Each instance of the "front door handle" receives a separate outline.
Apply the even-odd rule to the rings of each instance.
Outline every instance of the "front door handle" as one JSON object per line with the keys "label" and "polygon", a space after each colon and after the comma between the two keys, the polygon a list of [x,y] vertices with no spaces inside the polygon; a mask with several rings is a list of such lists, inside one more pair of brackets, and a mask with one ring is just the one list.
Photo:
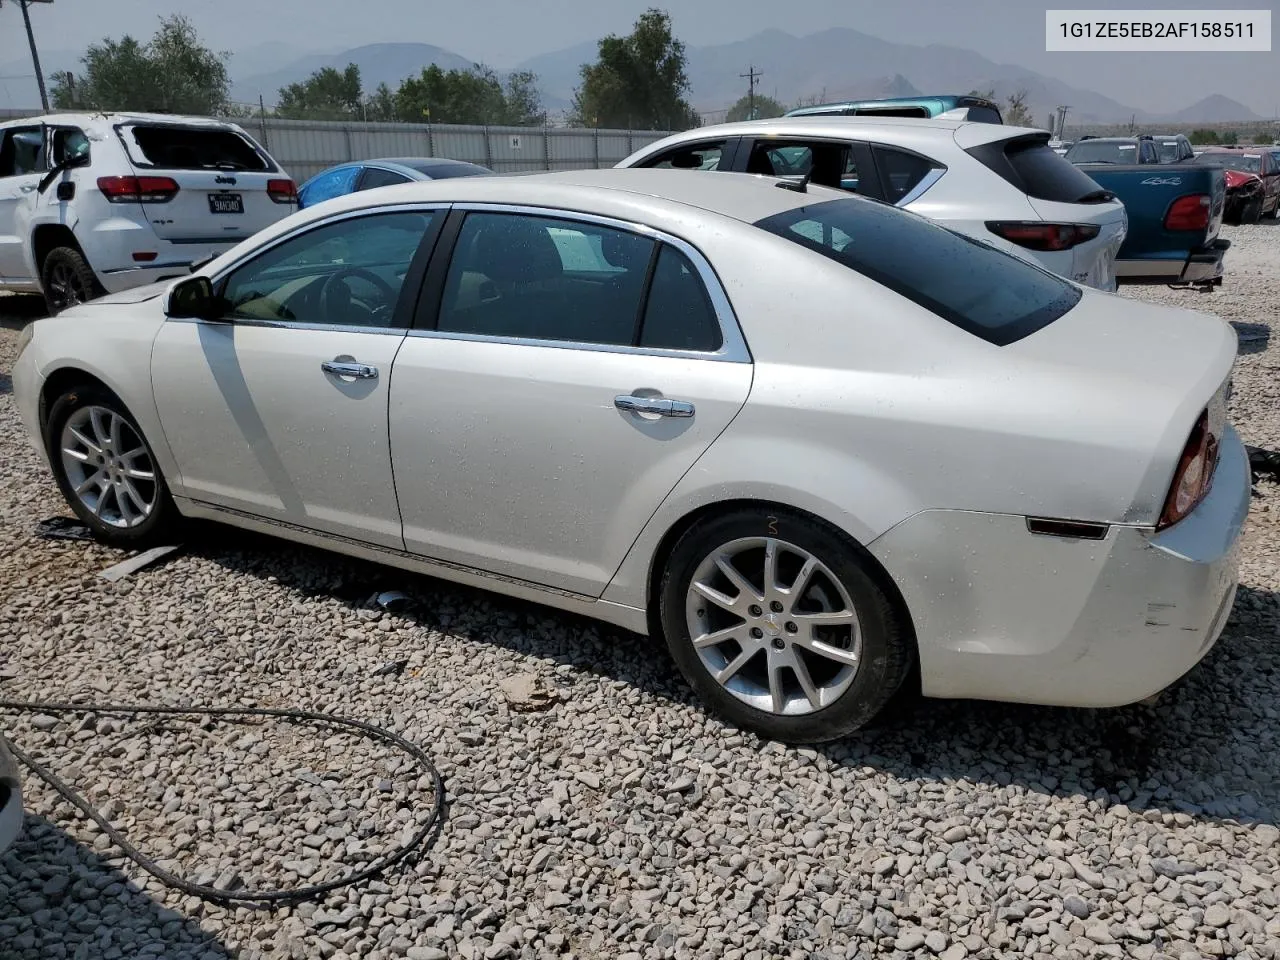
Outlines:
{"label": "front door handle", "polygon": [[321,363],[321,369],[326,373],[341,377],[360,379],[377,379],[380,371],[375,367],[360,363],[349,357],[338,357],[331,361],[325,361]]}
{"label": "front door handle", "polygon": [[694,416],[695,409],[693,404],[685,401],[627,395],[622,395],[614,397],[614,404],[618,409],[629,412],[658,415],[664,417],[686,418]]}

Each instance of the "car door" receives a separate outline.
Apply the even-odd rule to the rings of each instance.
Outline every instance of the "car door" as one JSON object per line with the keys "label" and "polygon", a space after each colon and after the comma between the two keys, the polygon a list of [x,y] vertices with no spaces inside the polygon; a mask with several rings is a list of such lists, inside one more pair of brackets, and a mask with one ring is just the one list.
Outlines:
{"label": "car door", "polygon": [[38,184],[47,171],[46,146],[46,132],[41,124],[9,128],[0,131],[0,280],[30,284],[35,280],[27,253],[30,237],[28,231],[21,228],[29,222],[38,198]]}
{"label": "car door", "polygon": [[441,561],[591,597],[599,596],[655,509],[739,411],[751,386],[752,366],[727,300],[706,260],[684,241],[573,213],[476,207],[453,213],[451,255],[443,239],[422,299],[421,314],[395,361],[389,414],[391,443],[407,550]]}
{"label": "car door", "polygon": [[342,215],[308,227],[256,253],[213,280],[226,305],[225,317],[215,321],[166,320],[152,347],[152,379],[159,416],[181,476],[182,494],[198,501],[299,527],[399,549],[403,546],[388,443],[387,406],[392,361],[403,340],[429,252],[445,212],[439,209],[396,207]]}
{"label": "car door", "polygon": [[881,192],[868,145],[860,141],[831,140],[817,138],[763,137],[752,140],[745,139],[735,161],[735,170],[760,175],[786,177],[808,177],[813,183],[841,189],[879,199]]}

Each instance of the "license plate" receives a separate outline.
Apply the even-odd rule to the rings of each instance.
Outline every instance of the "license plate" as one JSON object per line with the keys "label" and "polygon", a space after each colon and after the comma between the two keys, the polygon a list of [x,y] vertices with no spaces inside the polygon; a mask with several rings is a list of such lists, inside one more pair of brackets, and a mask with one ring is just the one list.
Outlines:
{"label": "license plate", "polygon": [[209,194],[208,199],[211,213],[218,214],[243,214],[243,200],[241,194],[225,193]]}

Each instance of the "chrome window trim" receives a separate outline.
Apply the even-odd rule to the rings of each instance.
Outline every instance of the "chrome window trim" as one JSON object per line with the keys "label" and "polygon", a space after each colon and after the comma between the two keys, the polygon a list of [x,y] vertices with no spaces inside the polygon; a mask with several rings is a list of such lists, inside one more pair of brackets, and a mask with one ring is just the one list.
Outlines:
{"label": "chrome window trim", "polygon": [[590,342],[509,337],[410,328],[409,335],[424,338],[490,342],[538,347],[740,363],[752,363],[752,357],[729,299],[713,267],[699,249],[683,239],[648,225],[602,215],[570,210],[555,206],[518,205],[505,203],[458,202],[452,205],[455,210],[533,216],[592,224],[633,233],[670,245],[686,256],[697,272],[711,302],[721,331],[723,345],[715,352],[644,347]]}
{"label": "chrome window trim", "polygon": [[[896,203],[895,206],[904,207],[918,199],[929,189],[940,180],[947,171],[946,166],[936,166],[917,183],[915,187]],[[934,164],[939,163],[935,159]]]}
{"label": "chrome window trim", "polygon": [[292,329],[329,332],[366,333],[370,334],[404,336],[406,332],[405,328],[391,327],[365,327],[354,325],[315,323],[303,321],[278,321],[259,319],[237,318],[222,320],[207,320],[196,318],[166,318],[166,322],[201,324],[215,326],[225,326]]}

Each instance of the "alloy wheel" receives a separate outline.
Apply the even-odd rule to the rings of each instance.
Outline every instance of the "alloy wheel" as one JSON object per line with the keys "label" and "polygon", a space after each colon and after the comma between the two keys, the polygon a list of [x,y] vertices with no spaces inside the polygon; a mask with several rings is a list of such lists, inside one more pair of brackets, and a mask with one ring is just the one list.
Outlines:
{"label": "alloy wheel", "polygon": [[848,590],[825,564],[804,549],[777,538],[750,537],[730,541],[709,554],[695,570],[686,595],[686,621],[693,646],[710,676],[734,697],[755,708],[775,715],[802,716],[830,706],[848,689],[859,669],[862,641],[858,618]]}
{"label": "alloy wheel", "polygon": [[59,311],[85,302],[88,298],[87,291],[82,291],[79,279],[69,263],[59,262],[51,265],[48,278],[49,298]]}
{"label": "alloy wheel", "polygon": [[62,465],[71,491],[84,507],[103,523],[120,528],[133,528],[144,522],[156,507],[159,493],[155,467],[150,452],[133,426],[116,411],[104,406],[90,405],[74,411],[64,425],[60,441]]}

